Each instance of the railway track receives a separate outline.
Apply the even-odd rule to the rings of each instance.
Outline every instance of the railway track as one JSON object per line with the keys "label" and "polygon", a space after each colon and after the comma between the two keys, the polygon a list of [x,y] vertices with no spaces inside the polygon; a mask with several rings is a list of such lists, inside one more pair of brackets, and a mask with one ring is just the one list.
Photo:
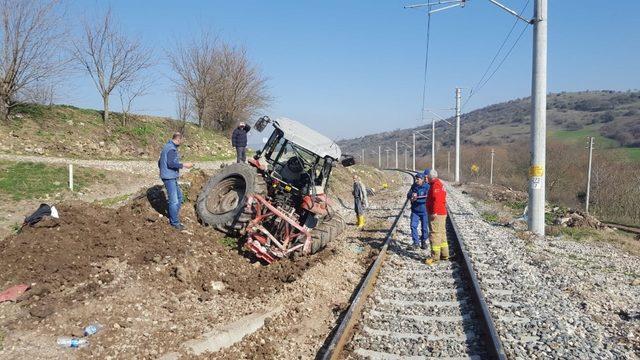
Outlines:
{"label": "railway track", "polygon": [[428,250],[407,250],[411,242],[409,218],[410,211],[406,201],[388,233],[384,246],[358,290],[349,309],[334,334],[321,359],[427,359],[431,358],[450,359],[501,359],[506,358],[468,254],[456,234],[455,220],[447,222],[447,237],[454,257],[449,261],[442,261],[433,267],[423,263]]}

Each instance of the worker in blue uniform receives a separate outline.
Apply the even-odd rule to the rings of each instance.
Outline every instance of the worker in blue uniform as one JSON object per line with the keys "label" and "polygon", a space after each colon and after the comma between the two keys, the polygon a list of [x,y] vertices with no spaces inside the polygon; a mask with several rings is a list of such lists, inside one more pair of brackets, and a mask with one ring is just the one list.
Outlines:
{"label": "worker in blue uniform", "polygon": [[[425,180],[424,173],[419,173],[414,176],[414,183],[407,194],[408,199],[411,201],[411,227],[412,243],[409,247],[409,249],[414,250],[419,247],[425,249],[428,247],[426,243],[429,235],[428,228],[428,216],[426,206],[426,199],[429,189],[429,185]],[[418,230],[418,225],[421,225],[421,232],[419,237]]]}

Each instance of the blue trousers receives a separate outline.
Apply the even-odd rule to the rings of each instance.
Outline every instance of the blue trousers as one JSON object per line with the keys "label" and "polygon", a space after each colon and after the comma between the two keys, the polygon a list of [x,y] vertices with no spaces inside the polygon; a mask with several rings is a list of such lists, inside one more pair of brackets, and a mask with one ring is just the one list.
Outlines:
{"label": "blue trousers", "polygon": [[179,217],[180,208],[183,201],[183,195],[178,184],[177,179],[163,179],[163,182],[167,191],[168,201],[168,213],[171,226],[176,226],[180,224]]}
{"label": "blue trousers", "polygon": [[[411,221],[411,230],[412,240],[414,245],[421,245],[421,241],[426,241],[429,235],[428,224],[428,215],[426,212],[422,213],[423,212],[417,213],[412,211],[410,219]],[[418,227],[420,221],[421,223],[421,237],[418,236]]]}

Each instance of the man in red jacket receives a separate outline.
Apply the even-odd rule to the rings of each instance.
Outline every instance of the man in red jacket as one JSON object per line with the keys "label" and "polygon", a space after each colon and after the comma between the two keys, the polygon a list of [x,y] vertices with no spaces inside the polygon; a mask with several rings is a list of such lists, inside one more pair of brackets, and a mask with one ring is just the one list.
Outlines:
{"label": "man in red jacket", "polygon": [[432,265],[436,263],[441,259],[448,260],[449,256],[449,251],[446,236],[446,219],[447,215],[446,204],[446,191],[442,182],[438,178],[438,174],[436,170],[431,170],[428,177],[430,185],[426,203],[427,209],[429,216],[429,224],[431,247],[431,257],[426,260],[427,265]]}

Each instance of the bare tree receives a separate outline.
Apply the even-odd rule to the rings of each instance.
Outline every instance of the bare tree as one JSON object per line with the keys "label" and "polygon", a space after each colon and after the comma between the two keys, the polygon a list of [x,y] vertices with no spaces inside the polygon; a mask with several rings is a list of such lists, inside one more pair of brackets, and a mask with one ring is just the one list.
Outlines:
{"label": "bare tree", "polygon": [[189,96],[185,91],[179,89],[176,93],[176,115],[180,125],[179,126],[178,131],[183,134],[187,133],[185,132],[187,123],[191,118],[193,113],[193,105]]}
{"label": "bare tree", "polygon": [[152,55],[150,50],[146,48],[136,39],[129,39],[119,31],[113,21],[110,8],[100,20],[94,23],[85,22],[83,36],[74,42],[73,51],[74,57],[82,67],[91,77],[103,100],[103,120],[107,123],[109,116],[109,98],[114,89],[123,83],[133,81],[140,72],[152,66]]}
{"label": "bare tree", "polygon": [[0,0],[0,121],[7,120],[10,109],[14,104],[19,94],[38,81],[43,82],[60,74],[65,68],[68,63],[65,59],[60,49],[66,35],[62,22],[62,16],[56,11],[59,1],[21,0]]}
{"label": "bare tree", "polygon": [[212,115],[215,122],[212,127],[222,130],[227,130],[234,127],[238,121],[247,121],[258,110],[265,107],[271,100],[267,92],[266,81],[258,69],[250,63],[245,48],[236,48],[223,44],[216,57],[216,62],[219,81],[215,84],[210,84],[213,104]]}
{"label": "bare tree", "polygon": [[147,95],[150,89],[153,85],[153,82],[148,78],[144,78],[140,79],[135,79],[131,81],[126,81],[116,88],[118,93],[121,105],[122,119],[122,124],[124,127],[127,123],[127,118],[131,111],[133,102],[139,97],[142,96]]}
{"label": "bare tree", "polygon": [[201,34],[200,38],[185,45],[178,44],[174,52],[168,54],[169,61],[176,75],[173,80],[176,85],[177,91],[186,94],[190,99],[194,107],[196,118],[200,127],[205,126],[205,115],[209,107],[213,89],[211,85],[217,83],[219,77],[216,71],[216,45],[217,41],[205,32]]}

